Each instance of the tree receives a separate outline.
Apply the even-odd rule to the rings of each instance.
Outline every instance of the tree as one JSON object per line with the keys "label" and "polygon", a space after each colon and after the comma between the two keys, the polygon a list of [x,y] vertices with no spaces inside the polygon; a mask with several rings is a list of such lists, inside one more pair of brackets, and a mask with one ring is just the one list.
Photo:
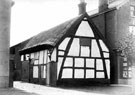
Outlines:
{"label": "tree", "polygon": [[117,51],[119,51],[122,57],[123,56],[129,56],[134,55],[135,51],[135,35],[132,33],[131,33],[126,36],[122,38],[116,43],[118,47],[117,46]]}

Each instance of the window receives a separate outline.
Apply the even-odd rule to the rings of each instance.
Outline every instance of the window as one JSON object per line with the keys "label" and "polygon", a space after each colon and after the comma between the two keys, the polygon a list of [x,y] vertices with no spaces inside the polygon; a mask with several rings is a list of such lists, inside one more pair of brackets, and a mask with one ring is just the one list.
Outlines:
{"label": "window", "polygon": [[130,61],[129,62],[127,58],[123,58],[122,69],[122,78],[127,78],[125,79],[132,78],[132,68],[131,70],[132,66],[131,68],[132,65]]}
{"label": "window", "polygon": [[135,25],[135,17],[131,17],[130,20],[130,25]]}
{"label": "window", "polygon": [[135,26],[129,26],[129,32],[135,34]]}
{"label": "window", "polygon": [[30,58],[29,54],[26,54],[25,56],[26,60],[29,60],[29,56]]}
{"label": "window", "polygon": [[38,78],[38,66],[33,66],[33,78]]}
{"label": "window", "polygon": [[130,6],[130,14],[133,18],[135,15],[135,6]]}
{"label": "window", "polygon": [[24,55],[21,55],[21,61],[24,61]]}
{"label": "window", "polygon": [[32,58],[31,63],[35,63],[33,64],[31,64],[30,68],[32,68],[33,72],[33,78],[41,78],[45,79],[46,77],[46,63],[49,62],[50,58],[49,60],[48,51],[49,50],[43,50],[41,51],[35,52],[30,54],[30,56],[31,60]]}

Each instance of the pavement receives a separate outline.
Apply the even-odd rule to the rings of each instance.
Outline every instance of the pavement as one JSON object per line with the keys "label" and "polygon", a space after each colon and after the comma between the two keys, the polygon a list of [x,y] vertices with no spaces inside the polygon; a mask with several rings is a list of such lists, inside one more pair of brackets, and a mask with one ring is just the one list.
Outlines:
{"label": "pavement", "polygon": [[0,91],[0,95],[135,95],[135,89],[133,89],[133,86],[129,85],[131,86],[123,85],[119,85],[103,86],[95,86],[79,87],[52,87],[40,85],[28,83],[22,82],[14,82],[14,87],[12,88],[8,88],[2,89],[1,87]]}

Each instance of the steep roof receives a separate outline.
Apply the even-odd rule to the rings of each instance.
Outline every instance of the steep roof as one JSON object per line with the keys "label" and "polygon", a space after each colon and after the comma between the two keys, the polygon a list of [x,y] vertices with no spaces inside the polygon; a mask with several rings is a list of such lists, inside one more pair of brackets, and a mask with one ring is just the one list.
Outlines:
{"label": "steep roof", "polygon": [[96,35],[100,38],[103,39],[104,39],[102,35],[96,27],[93,22],[90,18],[88,14],[87,13],[82,15],[81,15],[77,17],[63,23],[53,28],[46,31],[44,31],[33,37],[29,40],[29,41],[20,52],[23,53],[31,52],[43,49],[50,47],[54,47],[58,44],[60,43],[61,39],[68,35],[73,35],[71,34],[75,33],[76,29],[80,26],[79,25],[83,19],[83,18],[87,17],[87,18],[89,21],[89,23],[91,27],[94,30],[92,31],[97,31]]}

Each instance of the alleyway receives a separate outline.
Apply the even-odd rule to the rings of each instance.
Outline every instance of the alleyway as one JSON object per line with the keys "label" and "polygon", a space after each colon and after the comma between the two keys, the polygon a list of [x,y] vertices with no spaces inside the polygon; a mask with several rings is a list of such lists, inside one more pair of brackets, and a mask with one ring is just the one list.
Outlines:
{"label": "alleyway", "polygon": [[132,93],[132,87],[128,86],[113,86],[115,85],[111,86],[107,87],[108,86],[100,87],[99,86],[97,87],[70,87],[71,88],[67,87],[51,87],[39,85],[32,84],[20,82],[15,82],[14,84],[14,88],[6,89],[0,89],[0,95],[135,95],[133,94]]}

